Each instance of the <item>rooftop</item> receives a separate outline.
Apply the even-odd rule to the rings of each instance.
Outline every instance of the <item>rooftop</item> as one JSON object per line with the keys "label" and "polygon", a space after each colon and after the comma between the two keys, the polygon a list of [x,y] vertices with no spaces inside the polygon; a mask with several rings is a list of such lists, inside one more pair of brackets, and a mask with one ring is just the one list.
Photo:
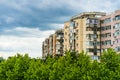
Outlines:
{"label": "rooftop", "polygon": [[83,18],[81,17],[92,15],[105,16],[107,14],[104,12],[85,12],[81,13],[77,15],[71,17],[71,20],[78,18]]}

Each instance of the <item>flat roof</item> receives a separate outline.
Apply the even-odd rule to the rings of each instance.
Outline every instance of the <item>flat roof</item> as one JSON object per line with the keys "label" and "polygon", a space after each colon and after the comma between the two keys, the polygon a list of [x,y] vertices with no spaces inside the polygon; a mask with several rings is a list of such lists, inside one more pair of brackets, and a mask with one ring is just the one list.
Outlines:
{"label": "flat roof", "polygon": [[104,12],[85,12],[81,13],[77,15],[71,17],[71,20],[74,19],[82,17],[88,15],[100,15],[105,16],[107,14]]}

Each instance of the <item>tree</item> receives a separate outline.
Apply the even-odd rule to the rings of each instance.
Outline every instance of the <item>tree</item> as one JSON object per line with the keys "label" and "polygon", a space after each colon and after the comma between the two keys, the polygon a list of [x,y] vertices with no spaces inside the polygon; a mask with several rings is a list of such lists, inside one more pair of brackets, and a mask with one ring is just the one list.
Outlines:
{"label": "tree", "polygon": [[106,67],[111,70],[114,71],[115,71],[117,67],[118,67],[120,62],[120,58],[116,52],[112,49],[108,49],[107,51],[104,51],[101,57],[101,63],[105,64],[105,68]]}
{"label": "tree", "polygon": [[108,51],[104,51],[99,62],[95,60],[90,60],[90,58],[86,53],[82,52],[81,53],[75,52],[71,52],[69,51],[65,52],[65,56],[57,57],[52,58],[51,56],[46,56],[48,57],[44,60],[39,58],[30,58],[27,54],[23,55],[17,54],[16,56],[10,57],[8,59],[0,61],[0,80],[111,80],[119,80],[120,78],[120,54],[118,54],[112,49],[108,49]]}

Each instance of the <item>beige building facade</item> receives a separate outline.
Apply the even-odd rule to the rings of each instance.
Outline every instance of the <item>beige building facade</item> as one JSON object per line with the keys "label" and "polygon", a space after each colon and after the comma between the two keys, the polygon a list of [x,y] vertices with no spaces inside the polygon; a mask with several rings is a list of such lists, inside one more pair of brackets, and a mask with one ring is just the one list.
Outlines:
{"label": "beige building facade", "polygon": [[63,54],[63,35],[64,37],[63,29],[59,30],[58,30],[53,34],[48,37],[48,39],[47,37],[43,43],[42,48],[42,57],[44,58],[48,56],[46,55],[50,55],[54,57],[57,56],[62,56]]}
{"label": "beige building facade", "polygon": [[100,22],[99,18],[106,15],[106,13],[100,12],[86,12],[82,13],[78,15],[72,17],[69,21],[64,23],[64,44],[63,42],[64,46],[64,51],[69,50],[80,52],[82,51],[87,52],[87,54],[91,56],[92,59],[98,59],[100,55],[101,52],[100,47]]}

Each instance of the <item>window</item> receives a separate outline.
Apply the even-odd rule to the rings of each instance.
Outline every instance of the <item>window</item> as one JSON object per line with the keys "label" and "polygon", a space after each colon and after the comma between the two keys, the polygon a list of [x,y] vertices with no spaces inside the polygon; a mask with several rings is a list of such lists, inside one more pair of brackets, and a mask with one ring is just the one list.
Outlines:
{"label": "window", "polygon": [[88,39],[93,39],[98,37],[98,35],[96,34],[87,34],[86,37]]}
{"label": "window", "polygon": [[89,19],[87,19],[86,24],[89,24]]}
{"label": "window", "polygon": [[106,43],[103,41],[102,40],[101,45],[104,45]]}
{"label": "window", "polygon": [[96,19],[90,19],[90,24],[97,24],[98,22],[98,20]]}
{"label": "window", "polygon": [[101,38],[106,38],[111,37],[111,33],[104,33],[106,34],[101,34]]}
{"label": "window", "polygon": [[101,45],[110,45],[111,44],[111,40],[105,40],[107,41],[103,41],[102,40]]}
{"label": "window", "polygon": [[104,20],[103,19],[103,23],[106,23],[111,22],[111,18],[108,18]]}
{"label": "window", "polygon": [[77,48],[78,47],[78,43],[76,43]]}
{"label": "window", "polygon": [[111,33],[106,33],[106,35],[105,33],[106,37],[111,37]]}
{"label": "window", "polygon": [[104,31],[105,29],[105,27],[101,27],[101,31]]}
{"label": "window", "polygon": [[110,45],[111,44],[111,40],[107,40],[106,43],[106,45]]}
{"label": "window", "polygon": [[69,28],[67,27],[69,26],[65,26],[65,29]]}
{"label": "window", "polygon": [[114,33],[113,34],[114,37],[120,35],[120,31],[118,30]]}
{"label": "window", "polygon": [[70,25],[70,27],[75,27],[75,22],[71,22]]}
{"label": "window", "polygon": [[76,36],[77,41],[78,40],[78,36]]}
{"label": "window", "polygon": [[101,50],[99,49],[97,49],[97,51],[99,54]]}
{"label": "window", "polygon": [[100,44],[100,42],[88,41],[86,43],[87,46],[93,46],[97,45],[98,47]]}
{"label": "window", "polygon": [[64,40],[67,41],[67,39]]}
{"label": "window", "polygon": [[118,16],[115,16],[115,20],[120,20],[120,15],[116,15]]}
{"label": "window", "polygon": [[120,23],[116,23],[114,27],[114,29],[119,29],[120,27]]}
{"label": "window", "polygon": [[59,49],[60,48],[60,44],[56,44],[56,49]]}
{"label": "window", "polygon": [[101,38],[104,38],[104,34],[101,34]]}
{"label": "window", "polygon": [[86,51],[89,52],[94,52],[94,49],[92,48],[87,48]]}
{"label": "window", "polygon": [[87,41],[86,44],[88,46],[93,46],[94,42],[92,41]]}
{"label": "window", "polygon": [[97,56],[91,56],[91,59],[94,60],[98,60],[100,58]]}
{"label": "window", "polygon": [[100,42],[97,42],[97,46],[100,46]]}
{"label": "window", "polygon": [[111,28],[111,26],[106,26],[106,30],[110,30]]}
{"label": "window", "polygon": [[120,51],[120,46],[116,47],[115,46],[115,51]]}
{"label": "window", "polygon": [[115,39],[113,42],[115,43],[112,44],[116,44],[120,43],[120,38],[119,39]]}
{"label": "window", "polygon": [[[92,48],[88,48],[87,47],[86,52],[94,52],[96,50]],[[98,53],[99,51],[100,53],[100,49],[96,49]]]}
{"label": "window", "polygon": [[77,23],[76,21],[75,26],[78,26],[78,22]]}
{"label": "window", "polygon": [[108,30],[112,29],[111,28],[111,25],[107,26],[101,27],[101,31]]}
{"label": "window", "polygon": [[77,35],[79,31],[79,30],[77,28],[76,33]]}
{"label": "window", "polygon": [[98,20],[96,19],[87,19],[86,23],[87,21],[87,24],[98,24]]}
{"label": "window", "polygon": [[93,31],[95,30],[91,27],[86,27],[86,31]]}
{"label": "window", "polygon": [[67,35],[67,32],[65,32],[65,35]]}
{"label": "window", "polygon": [[103,24],[104,22],[104,20],[101,20],[100,23]]}
{"label": "window", "polygon": [[97,31],[100,31],[100,28],[97,28]]}

